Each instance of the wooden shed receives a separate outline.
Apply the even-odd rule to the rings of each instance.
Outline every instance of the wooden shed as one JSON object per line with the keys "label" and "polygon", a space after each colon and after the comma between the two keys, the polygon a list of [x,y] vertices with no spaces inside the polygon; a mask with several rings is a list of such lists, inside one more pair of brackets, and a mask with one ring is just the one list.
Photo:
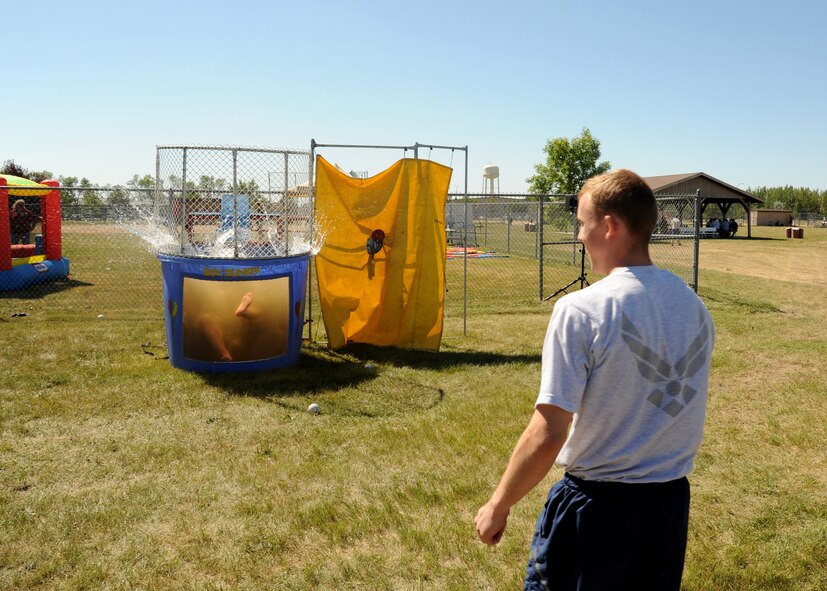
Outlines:
{"label": "wooden shed", "polygon": [[705,217],[706,210],[710,205],[716,207],[720,213],[720,217],[727,218],[730,207],[734,204],[739,204],[743,206],[746,212],[747,226],[747,236],[751,238],[751,210],[753,205],[762,204],[762,200],[738,188],[702,172],[682,174],[646,177],[643,179],[656,195],[693,195],[700,191],[701,201],[701,217]]}
{"label": "wooden shed", "polygon": [[754,209],[751,213],[751,224],[758,226],[788,226],[792,224],[793,216],[791,209]]}

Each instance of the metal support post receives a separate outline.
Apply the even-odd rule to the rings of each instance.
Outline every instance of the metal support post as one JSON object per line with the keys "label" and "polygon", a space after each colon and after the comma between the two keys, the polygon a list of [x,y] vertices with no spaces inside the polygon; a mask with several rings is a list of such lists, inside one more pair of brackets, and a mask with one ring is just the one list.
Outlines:
{"label": "metal support post", "polygon": [[238,259],[238,228],[237,189],[237,150],[233,148],[232,153],[233,179],[233,233],[234,257]]}
{"label": "metal support post", "polygon": [[693,288],[696,293],[698,292],[698,280],[699,258],[699,246],[701,221],[701,204],[700,189],[697,188],[695,198],[695,216],[694,239],[694,251],[693,274]]}
{"label": "metal support post", "polygon": [[289,184],[288,179],[288,166],[289,168],[288,154],[284,153],[284,191],[282,195],[282,213],[284,225],[285,256],[289,256],[290,252],[289,239],[289,230],[290,222],[289,218],[288,197]]}
{"label": "metal support post", "polygon": [[465,250],[464,263],[463,294],[463,336],[467,336],[467,322],[468,278],[467,231],[468,197],[468,146],[466,145],[464,149],[465,151],[465,165],[464,188],[466,226],[465,224],[466,239],[464,239],[464,246]]}
{"label": "metal support post", "polygon": [[544,201],[545,197],[542,193],[539,197],[538,207],[537,224],[535,235],[535,240],[539,247],[538,257],[539,263],[539,300],[543,302],[544,278],[544,250],[543,246],[544,240],[544,234],[542,221],[544,216]]}
{"label": "metal support post", "polygon": [[188,232],[187,227],[187,199],[186,190],[187,168],[187,148],[184,146],[183,153],[182,180],[181,205],[182,220],[181,225],[181,241],[180,254],[184,255],[185,249],[185,242],[187,239]]}

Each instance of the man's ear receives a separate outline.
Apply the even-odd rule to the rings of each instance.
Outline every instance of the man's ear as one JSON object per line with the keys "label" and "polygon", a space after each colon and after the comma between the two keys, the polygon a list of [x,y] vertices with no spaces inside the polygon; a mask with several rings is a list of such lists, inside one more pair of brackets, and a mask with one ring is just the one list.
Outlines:
{"label": "man's ear", "polygon": [[606,238],[613,238],[617,236],[619,231],[621,231],[621,223],[619,219],[615,216],[611,214],[607,214],[604,216],[604,220],[606,231]]}

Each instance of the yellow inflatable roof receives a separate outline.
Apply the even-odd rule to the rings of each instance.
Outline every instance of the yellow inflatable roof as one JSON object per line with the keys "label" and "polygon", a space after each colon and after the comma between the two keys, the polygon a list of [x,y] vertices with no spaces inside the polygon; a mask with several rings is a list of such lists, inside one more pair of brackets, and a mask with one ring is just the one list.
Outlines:
{"label": "yellow inflatable roof", "polygon": [[[22,197],[39,196],[48,194],[53,188],[41,184],[31,180],[13,175],[0,174],[0,178],[5,179],[8,186],[8,191],[10,195]],[[28,189],[30,188],[22,189],[22,187],[42,188],[44,190]]]}

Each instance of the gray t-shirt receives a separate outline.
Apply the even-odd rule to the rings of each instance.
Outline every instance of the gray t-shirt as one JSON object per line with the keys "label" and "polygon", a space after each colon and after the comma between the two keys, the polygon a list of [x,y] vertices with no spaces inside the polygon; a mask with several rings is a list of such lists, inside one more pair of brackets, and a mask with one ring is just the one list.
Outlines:
{"label": "gray t-shirt", "polygon": [[690,473],[702,435],[706,408],[710,359],[714,343],[714,326],[704,303],[678,276],[654,266],[621,267],[591,287],[562,297],[554,307],[543,347],[541,383],[537,404],[552,404],[574,414],[572,428],[555,462],[572,475],[588,480],[640,483],[670,481]]}

